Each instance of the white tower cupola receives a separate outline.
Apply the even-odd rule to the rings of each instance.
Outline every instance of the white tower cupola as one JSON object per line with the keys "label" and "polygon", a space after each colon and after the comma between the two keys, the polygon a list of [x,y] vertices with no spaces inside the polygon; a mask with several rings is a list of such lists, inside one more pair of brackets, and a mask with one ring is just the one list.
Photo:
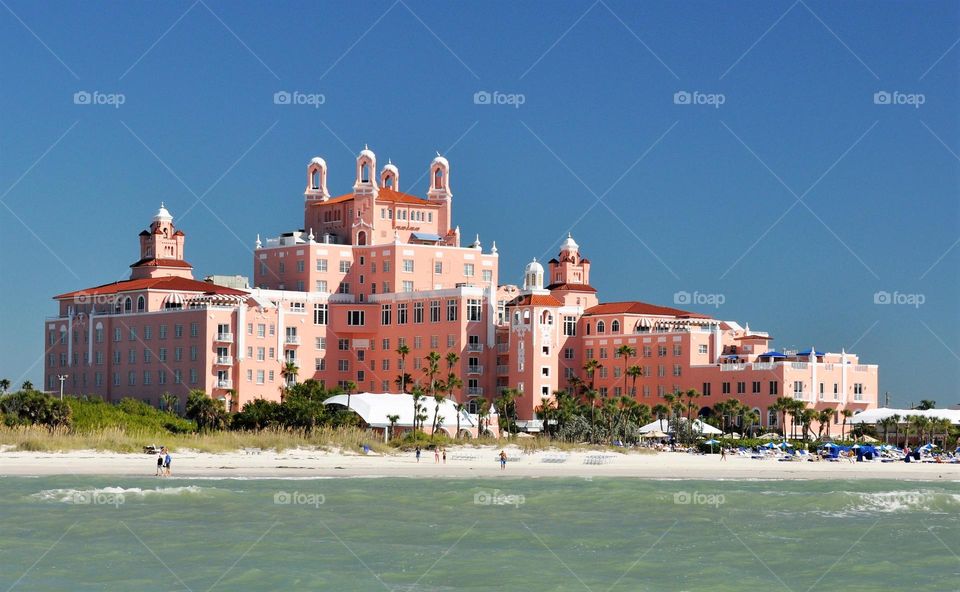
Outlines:
{"label": "white tower cupola", "polygon": [[320,157],[313,157],[307,167],[307,184],[305,192],[305,198],[309,201],[326,201],[329,197],[329,193],[327,189],[327,165],[324,159]]}
{"label": "white tower cupola", "polygon": [[431,163],[430,168],[430,186],[427,193],[428,198],[433,199],[448,199],[452,197],[452,193],[450,187],[450,166],[448,160],[438,154]]}
{"label": "white tower cupola", "polygon": [[399,170],[388,158],[388,164],[385,165],[380,175],[380,187],[391,189],[395,191],[399,191],[398,182],[399,184]]}
{"label": "white tower cupola", "polygon": [[542,291],[544,288],[544,268],[534,257],[531,262],[527,264],[524,274],[524,290],[531,291]]}
{"label": "white tower cupola", "polygon": [[357,158],[356,179],[354,187],[354,193],[361,194],[371,194],[376,195],[378,187],[376,179],[376,157],[373,151],[366,147],[361,151]]}

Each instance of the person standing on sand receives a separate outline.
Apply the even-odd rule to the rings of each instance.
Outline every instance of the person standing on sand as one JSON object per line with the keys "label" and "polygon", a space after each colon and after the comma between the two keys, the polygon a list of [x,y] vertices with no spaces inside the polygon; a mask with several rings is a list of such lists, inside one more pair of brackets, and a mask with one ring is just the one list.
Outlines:
{"label": "person standing on sand", "polygon": [[165,454],[164,458],[164,462],[165,476],[171,476],[171,469],[172,459],[170,454],[168,450],[164,447]]}
{"label": "person standing on sand", "polygon": [[499,459],[501,468],[501,470],[505,470],[505,468],[507,460],[507,456],[505,452],[502,449],[499,455]]}
{"label": "person standing on sand", "polygon": [[418,444],[415,449],[415,455],[417,464],[418,463],[420,462],[421,453],[421,449]]}
{"label": "person standing on sand", "polygon": [[721,447],[721,461],[723,461],[727,460],[726,449],[723,447]]}
{"label": "person standing on sand", "polygon": [[444,447],[442,450],[442,463],[445,464],[446,464],[447,456],[446,450]]}
{"label": "person standing on sand", "polygon": [[156,468],[156,476],[163,476],[164,469],[163,464],[164,466],[164,459],[162,453],[158,453]]}
{"label": "person standing on sand", "polygon": [[434,448],[435,464],[439,464],[440,460],[440,449],[438,446],[434,446]]}

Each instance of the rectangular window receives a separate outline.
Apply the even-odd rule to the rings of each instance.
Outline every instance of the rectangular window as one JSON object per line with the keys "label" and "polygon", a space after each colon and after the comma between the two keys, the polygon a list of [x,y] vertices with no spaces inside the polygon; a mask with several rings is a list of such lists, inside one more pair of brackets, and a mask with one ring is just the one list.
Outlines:
{"label": "rectangular window", "polygon": [[674,344],[673,347],[673,356],[678,357],[682,355],[682,346],[679,344]]}
{"label": "rectangular window", "polygon": [[741,381],[738,381],[737,384],[736,388],[737,390],[737,394],[745,394],[746,390],[745,382]]}
{"label": "rectangular window", "polygon": [[174,327],[174,337],[177,338],[182,338],[183,332],[183,325],[181,324],[175,324]]}
{"label": "rectangular window", "polygon": [[328,284],[327,280],[316,280],[315,285],[315,291],[322,292],[328,292]]}
{"label": "rectangular window", "polygon": [[316,337],[315,340],[315,349],[320,350],[325,350],[326,348],[326,338],[324,337]]}
{"label": "rectangular window", "polygon": [[349,361],[344,359],[340,359],[339,361],[338,359],[338,371],[341,372],[348,372],[349,370]]}
{"label": "rectangular window", "polygon": [[708,346],[705,344],[702,344],[698,345],[698,353],[701,354],[707,354],[708,352]]}
{"label": "rectangular window", "polygon": [[570,359],[574,359],[574,353],[575,353],[573,348],[565,348],[564,351],[564,358],[569,360]]}
{"label": "rectangular window", "polygon": [[261,362],[266,360],[265,359],[266,351],[264,347],[258,347],[257,349],[257,353],[256,360]]}
{"label": "rectangular window", "polygon": [[264,384],[265,380],[265,371],[263,370],[257,370],[256,375],[256,383],[259,384]]}
{"label": "rectangular window", "polygon": [[159,339],[166,339],[167,337],[168,330],[167,325],[160,325],[159,328]]}
{"label": "rectangular window", "polygon": [[413,323],[423,323],[424,313],[424,309],[423,302],[415,302],[413,306]]}
{"label": "rectangular window", "polygon": [[[326,325],[328,322],[328,304],[322,303],[314,303],[314,325]],[[263,337],[262,330],[260,336]],[[258,326],[262,329],[263,325]]]}
{"label": "rectangular window", "polygon": [[192,321],[190,328],[190,336],[194,338],[198,337],[199,335],[199,323],[193,322]]}
{"label": "rectangular window", "polygon": [[663,345],[659,345],[657,349],[658,357],[666,357],[667,353],[667,347]]}
{"label": "rectangular window", "polygon": [[408,273],[412,273],[414,270],[414,260],[410,259],[404,259],[402,262],[402,271]]}
{"label": "rectangular window", "polygon": [[600,359],[607,359],[608,355],[607,348],[602,347],[599,349],[600,355]]}
{"label": "rectangular window", "polygon": [[576,317],[572,316],[563,316],[563,336],[576,336]]}
{"label": "rectangular window", "polygon": [[144,340],[151,340],[152,338],[152,327],[150,326],[145,326],[143,329],[143,336]]}
{"label": "rectangular window", "polygon": [[711,383],[703,383],[702,386],[702,391],[701,391],[703,396],[710,396],[711,394]]}
{"label": "rectangular window", "polygon": [[643,356],[646,357],[651,357],[652,355],[652,351],[651,346],[647,345],[643,345]]}
{"label": "rectangular window", "polygon": [[338,293],[343,294],[350,294],[350,284],[347,282],[341,282],[338,287]]}
{"label": "rectangular window", "polygon": [[447,300],[447,321],[456,321],[458,317],[458,308],[456,300]]}
{"label": "rectangular window", "polygon": [[731,386],[730,382],[723,382],[722,385],[722,394],[730,394],[731,392]]}
{"label": "rectangular window", "polygon": [[392,318],[392,305],[388,304],[382,304],[381,307],[381,325],[385,326],[391,324]]}
{"label": "rectangular window", "polygon": [[400,325],[407,324],[408,316],[408,303],[397,303],[397,324]]}
{"label": "rectangular window", "polygon": [[403,292],[414,292],[414,282],[410,280],[403,280],[401,290]]}
{"label": "rectangular window", "polygon": [[464,266],[464,277],[473,277],[475,274],[475,268],[474,264],[470,263],[466,263]]}
{"label": "rectangular window", "polygon": [[349,339],[340,338],[339,340],[338,338],[338,350],[342,351],[346,351],[349,350]]}
{"label": "rectangular window", "polygon": [[752,385],[751,390],[752,394],[759,394],[761,390],[761,382],[759,381],[752,381]]}
{"label": "rectangular window", "polygon": [[434,274],[438,275],[442,274],[443,266],[443,262],[438,260],[434,262]]}
{"label": "rectangular window", "polygon": [[339,272],[342,273],[348,273],[350,270],[350,262],[345,260],[341,260],[340,262],[339,260]]}
{"label": "rectangular window", "polygon": [[174,351],[174,357],[175,361],[182,361],[182,357],[183,349],[182,347],[176,347]]}
{"label": "rectangular window", "polygon": [[769,394],[772,395],[778,395],[779,393],[778,382],[776,381],[770,381],[769,384]]}
{"label": "rectangular window", "polygon": [[364,315],[365,317],[364,311],[360,310],[352,310],[347,312],[347,322],[348,326],[363,326],[365,323]]}
{"label": "rectangular window", "polygon": [[257,337],[261,338],[265,337],[266,328],[266,324],[258,324],[257,327]]}
{"label": "rectangular window", "polygon": [[[316,271],[320,272],[324,272],[328,271],[328,259],[318,259],[316,262]],[[262,383],[262,379],[260,382]]]}
{"label": "rectangular window", "polygon": [[430,322],[435,323],[439,322],[440,318],[440,300],[432,300],[430,303]]}
{"label": "rectangular window", "polygon": [[487,283],[492,282],[492,271],[490,270],[483,270],[482,273],[482,278],[483,282]]}
{"label": "rectangular window", "polygon": [[480,321],[482,313],[481,299],[468,299],[466,311],[467,317],[467,321]]}
{"label": "rectangular window", "polygon": [[682,368],[683,367],[679,364],[674,364],[673,367],[673,376],[677,377],[681,376]]}

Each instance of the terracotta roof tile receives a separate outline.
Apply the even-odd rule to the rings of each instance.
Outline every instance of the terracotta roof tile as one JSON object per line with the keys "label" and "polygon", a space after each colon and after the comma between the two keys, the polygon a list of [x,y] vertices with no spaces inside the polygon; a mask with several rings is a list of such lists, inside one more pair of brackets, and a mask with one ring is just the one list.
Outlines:
{"label": "terracotta roof tile", "polygon": [[697,313],[636,301],[602,303],[586,310],[583,315],[622,314],[640,314],[681,318],[711,318],[707,316]]}
{"label": "terracotta roof tile", "polygon": [[[378,189],[377,202],[382,202],[401,203],[420,206],[435,207],[439,205],[439,203],[388,188],[384,187]],[[339,195],[341,196],[332,197],[325,201],[316,201],[311,204],[314,206],[320,206],[347,202],[352,200],[356,197],[354,193]]]}
{"label": "terracotta roof tile", "polygon": [[563,305],[562,301],[551,295],[533,294],[526,295],[522,295],[509,304],[515,306],[539,306],[558,307]]}
{"label": "terracotta roof tile", "polygon": [[132,267],[165,267],[188,268],[192,269],[192,265],[185,261],[176,259],[152,258],[144,258],[129,266]]}
{"label": "terracotta roof tile", "polygon": [[547,290],[563,290],[595,293],[596,289],[587,284],[565,283],[554,283],[547,286]]}
{"label": "terracotta roof tile", "polygon": [[247,292],[192,279],[173,276],[148,278],[121,281],[58,295],[54,299],[72,298],[78,296],[106,295],[132,291],[147,290],[164,290],[190,292],[206,294],[233,295],[242,296],[247,294]]}

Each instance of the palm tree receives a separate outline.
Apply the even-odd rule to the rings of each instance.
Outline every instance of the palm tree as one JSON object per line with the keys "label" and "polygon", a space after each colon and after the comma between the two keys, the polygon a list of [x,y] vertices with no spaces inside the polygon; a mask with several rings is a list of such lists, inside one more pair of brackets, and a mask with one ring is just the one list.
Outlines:
{"label": "palm tree", "polygon": [[818,414],[816,410],[811,408],[804,407],[799,410],[799,416],[803,432],[802,437],[803,441],[806,442],[810,431],[810,427],[817,418]]}
{"label": "palm tree", "polygon": [[481,399],[478,411],[478,437],[482,436],[486,430],[484,429],[485,423],[489,421],[491,406],[491,402],[487,399]]}
{"label": "palm tree", "polygon": [[781,433],[785,439],[787,435],[786,430],[786,416],[792,404],[793,399],[786,397],[778,397],[774,403],[769,408],[781,414]]}
{"label": "palm tree", "polygon": [[34,388],[33,384],[30,380],[26,380],[22,383],[21,388],[21,390],[26,391],[30,391],[34,390]]}
{"label": "palm tree", "polygon": [[415,436],[416,434],[420,410],[420,402],[424,396],[422,388],[418,385],[414,385],[412,391],[413,413],[413,424],[412,428]]}
{"label": "palm tree", "polygon": [[748,424],[747,433],[748,437],[752,437],[754,430],[755,426],[760,420],[760,416],[758,412],[751,409],[745,413],[744,417],[744,421]]}
{"label": "palm tree", "polygon": [[547,432],[549,420],[553,417],[556,410],[553,407],[553,401],[547,396],[541,398],[541,403],[535,410],[540,419],[543,423],[543,430],[545,434]]}
{"label": "palm tree", "polygon": [[829,430],[829,426],[835,412],[834,408],[827,408],[820,410],[817,414],[816,420],[818,423],[818,431],[817,440],[821,440],[825,428]]}
{"label": "palm tree", "polygon": [[568,381],[569,386],[571,391],[574,395],[578,395],[582,389],[584,385],[582,379],[575,375],[572,375]]}
{"label": "palm tree", "polygon": [[436,351],[432,351],[424,358],[428,365],[423,370],[429,379],[429,393],[431,396],[436,394],[437,390],[437,380],[436,378],[439,373],[439,363],[441,359],[440,355]]}
{"label": "palm tree", "polygon": [[668,417],[670,411],[666,404],[658,403],[652,407],[651,412],[655,416],[657,420],[662,420]]}
{"label": "palm tree", "polygon": [[899,447],[899,428],[900,422],[902,418],[899,414],[895,414],[890,416],[894,429],[894,434],[895,438],[894,445]]}
{"label": "palm tree", "polygon": [[5,379],[0,379],[0,394],[4,394],[7,392],[11,385],[11,381],[9,379],[3,378]]}
{"label": "palm tree", "polygon": [[387,418],[390,424],[389,427],[389,431],[388,438],[392,440],[395,434],[396,423],[398,422],[400,415],[387,415]]}
{"label": "palm tree", "polygon": [[629,364],[629,359],[636,355],[636,348],[625,344],[619,347],[615,350],[616,354],[623,359],[624,367],[623,371],[624,389],[625,394],[627,390],[627,383]]}
{"label": "palm tree", "polygon": [[465,403],[458,403],[460,402],[454,404],[457,413],[456,434],[455,438],[459,438],[460,436],[461,417],[463,412],[466,407]]}
{"label": "palm tree", "polygon": [[406,392],[406,385],[408,381],[409,374],[406,373],[406,368],[405,361],[406,357],[410,352],[410,348],[404,342],[397,348],[396,352],[401,358],[401,364],[400,385],[402,394]]}
{"label": "palm tree", "polygon": [[[431,439],[433,439],[436,433],[438,426],[439,409],[445,398],[442,392],[436,392],[433,396],[435,403],[434,417],[432,425]],[[438,384],[438,390],[444,390],[440,388],[446,385]]]}
{"label": "palm tree", "polygon": [[591,442],[594,442],[595,436],[595,404],[599,393],[591,388],[583,394],[589,405],[591,414]]}
{"label": "palm tree", "polygon": [[637,365],[633,365],[628,367],[626,371],[626,375],[630,377],[632,381],[631,390],[631,396],[635,398],[637,393],[636,392],[636,384],[638,377],[643,376],[643,370],[641,366]]}
{"label": "palm tree", "polygon": [[291,382],[296,383],[296,379],[299,369],[293,361],[286,361],[282,367],[280,372],[281,376],[284,380],[284,384],[281,388],[281,403],[283,401]]}
{"label": "palm tree", "polygon": [[357,389],[357,384],[352,381],[347,381],[343,387],[347,394],[347,410],[351,409],[351,396],[353,391]]}
{"label": "palm tree", "polygon": [[843,419],[842,427],[841,440],[845,440],[847,420],[854,415],[851,409],[845,408],[841,412]]}
{"label": "palm tree", "polygon": [[402,373],[398,374],[394,382],[401,391],[401,393],[406,393],[406,385],[413,384],[413,380],[410,374],[405,372],[400,372]]}
{"label": "palm tree", "polygon": [[692,427],[692,420],[691,413],[696,407],[694,401],[700,397],[700,394],[694,389],[689,389],[682,395],[686,400],[686,414],[688,425]]}
{"label": "palm tree", "polygon": [[594,375],[596,370],[602,367],[602,365],[598,360],[590,358],[584,365],[583,368],[590,382],[589,387],[590,390],[594,390],[595,387],[594,382]]}
{"label": "palm tree", "polygon": [[919,404],[914,408],[917,410],[927,410],[934,409],[936,405],[936,401],[927,399],[922,399]]}
{"label": "palm tree", "polygon": [[168,392],[166,392],[160,395],[160,401],[161,405],[165,411],[171,414],[175,414],[179,401],[178,397]]}

